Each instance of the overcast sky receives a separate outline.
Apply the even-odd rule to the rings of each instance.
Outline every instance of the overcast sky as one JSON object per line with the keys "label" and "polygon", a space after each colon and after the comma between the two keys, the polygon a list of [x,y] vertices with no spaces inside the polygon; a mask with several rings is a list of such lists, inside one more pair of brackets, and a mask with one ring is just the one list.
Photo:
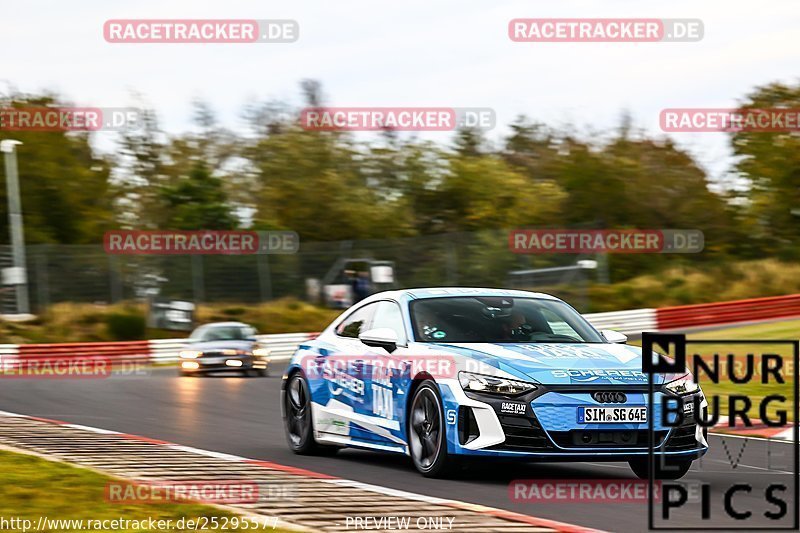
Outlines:
{"label": "overcast sky", "polygon": [[[632,114],[635,125],[659,135],[658,112],[667,107],[730,107],[756,86],[773,81],[796,82],[800,73],[800,6],[796,0],[769,0],[765,2],[714,0],[627,1],[619,0],[572,1],[439,0],[392,2],[371,0],[217,1],[120,0],[110,1],[7,0],[2,3],[2,91],[10,84],[24,92],[54,90],[81,106],[112,107],[134,104],[133,91],[139,92],[158,112],[165,130],[176,133],[190,128],[191,101],[200,98],[210,103],[226,127],[242,129],[241,109],[252,100],[280,99],[300,105],[298,82],[306,77],[321,80],[330,106],[425,106],[490,107],[496,109],[499,127],[493,138],[503,136],[507,124],[520,112],[555,126],[572,123],[584,131],[613,129],[624,109]],[[704,20],[705,38],[697,43],[514,43],[507,36],[508,21],[519,17],[623,17],[698,18]],[[102,39],[105,20],[126,18],[212,18],[295,19],[300,25],[300,40],[291,44],[109,44]],[[715,175],[730,163],[725,134],[720,133],[676,135]],[[445,143],[450,134],[429,134]]]}

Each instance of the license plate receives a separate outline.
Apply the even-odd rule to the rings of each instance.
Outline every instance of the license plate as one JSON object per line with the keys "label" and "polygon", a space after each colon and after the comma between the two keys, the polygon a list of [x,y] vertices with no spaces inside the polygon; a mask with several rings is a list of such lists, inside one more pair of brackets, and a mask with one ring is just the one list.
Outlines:
{"label": "license plate", "polygon": [[633,407],[579,407],[577,411],[577,422],[581,424],[600,423],[647,423],[647,408],[642,406],[635,406]]}

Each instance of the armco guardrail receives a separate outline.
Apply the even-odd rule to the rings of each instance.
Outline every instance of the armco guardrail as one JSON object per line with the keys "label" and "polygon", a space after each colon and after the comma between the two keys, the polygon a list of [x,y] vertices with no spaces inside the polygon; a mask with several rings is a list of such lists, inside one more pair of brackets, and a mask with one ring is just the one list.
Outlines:
{"label": "armco guardrail", "polygon": [[119,362],[150,361],[150,350],[149,341],[131,341],[127,342],[46,344],[30,344],[18,345],[16,357],[21,360],[31,360],[39,358],[52,359],[57,359],[73,357],[92,358],[101,358]]}
{"label": "armco guardrail", "polygon": [[[258,341],[269,349],[272,361],[284,361],[288,360],[300,344],[315,337],[318,333],[290,333],[288,334],[274,334],[257,336]],[[149,341],[151,358],[153,362],[169,363],[177,361],[181,350],[191,346],[190,339],[158,339]]]}
{"label": "armco guardrail", "polygon": [[644,331],[655,331],[657,326],[656,323],[656,309],[639,309],[614,312],[596,313],[583,315],[595,328],[600,330],[607,329],[618,331],[627,335],[639,335]]}
{"label": "armco guardrail", "polygon": [[191,342],[187,339],[158,339],[149,341],[150,351],[150,360],[154,363],[167,363],[177,361],[181,350],[186,348]]}
{"label": "armco guardrail", "polygon": [[288,361],[300,344],[316,337],[319,333],[291,333],[289,334],[283,334],[263,335],[258,337],[259,341],[267,346],[271,353],[270,358],[274,361]]}
{"label": "armco guardrail", "polygon": [[[800,317],[800,294],[794,295],[652,309],[642,309],[584,315],[598,329],[612,329],[628,335],[637,335],[645,331],[656,331],[779,318]],[[167,363],[177,361],[179,352],[191,344],[190,339],[160,339],[147,341],[98,343],[43,344],[16,345],[0,343],[0,360],[4,359],[44,357],[102,357],[117,361],[139,361]],[[257,339],[270,350],[274,361],[287,361],[301,343],[316,337],[318,333],[290,333],[286,334],[260,335]]]}
{"label": "armco guardrail", "polygon": [[800,294],[786,296],[770,297],[714,303],[661,308],[656,310],[657,329],[663,330],[712,325],[787,317],[800,316]]}

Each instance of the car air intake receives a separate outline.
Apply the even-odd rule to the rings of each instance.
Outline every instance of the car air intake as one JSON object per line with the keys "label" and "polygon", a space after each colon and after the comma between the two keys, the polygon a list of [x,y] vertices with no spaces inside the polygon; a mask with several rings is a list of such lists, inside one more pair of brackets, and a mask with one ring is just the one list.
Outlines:
{"label": "car air intake", "polygon": [[464,445],[478,438],[480,434],[479,430],[472,408],[460,405],[458,415],[458,428],[459,444]]}

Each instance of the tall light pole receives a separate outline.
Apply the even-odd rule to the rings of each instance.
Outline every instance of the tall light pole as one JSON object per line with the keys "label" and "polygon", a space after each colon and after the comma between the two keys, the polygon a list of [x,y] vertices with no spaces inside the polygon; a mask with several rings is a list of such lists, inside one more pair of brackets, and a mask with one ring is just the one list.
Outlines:
{"label": "tall light pole", "polygon": [[16,294],[17,314],[29,314],[28,290],[22,214],[16,154],[16,145],[23,144],[17,140],[7,140],[0,141],[0,150],[4,153],[8,202],[10,238],[11,242],[13,267],[4,272],[4,282],[16,285]]}

